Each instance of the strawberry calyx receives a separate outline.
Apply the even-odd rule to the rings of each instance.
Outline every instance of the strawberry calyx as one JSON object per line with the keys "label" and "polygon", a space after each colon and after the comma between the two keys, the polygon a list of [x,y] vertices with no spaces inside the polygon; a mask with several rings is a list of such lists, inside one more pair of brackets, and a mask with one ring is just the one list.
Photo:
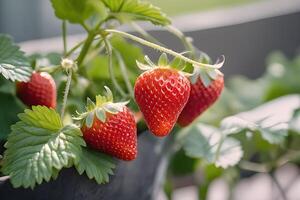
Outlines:
{"label": "strawberry calyx", "polygon": [[[203,83],[205,87],[207,87],[215,80],[220,76],[223,76],[223,73],[218,69],[220,68],[224,65],[225,59],[225,57],[224,56],[220,56],[222,57],[218,58],[214,65],[218,67],[214,69],[210,69],[208,68],[206,69],[201,67],[194,64],[193,65],[193,71],[189,78],[192,84],[195,84],[199,78],[200,78]],[[203,53],[200,55],[199,62],[209,64],[211,64],[211,59],[204,53]]]}
{"label": "strawberry calyx", "polygon": [[185,67],[185,62],[179,58],[177,57],[176,57],[171,61],[170,62],[166,53],[162,53],[157,63],[158,64],[153,63],[150,58],[146,55],[144,58],[146,62],[146,64],[136,61],[137,65],[141,70],[146,71],[158,68],[170,68],[178,70],[180,73]]}
{"label": "strawberry calyx", "polygon": [[73,119],[82,121],[82,125],[86,125],[89,128],[91,128],[93,124],[94,120],[95,117],[102,122],[105,123],[109,113],[109,115],[114,115],[118,113],[123,111],[124,107],[130,102],[128,101],[124,102],[120,102],[114,103],[113,100],[113,96],[111,91],[108,87],[104,86],[104,87],[106,91],[105,95],[98,95],[96,96],[96,100],[95,104],[90,98],[87,98],[86,112],[82,113],[77,112],[78,116],[73,118]]}

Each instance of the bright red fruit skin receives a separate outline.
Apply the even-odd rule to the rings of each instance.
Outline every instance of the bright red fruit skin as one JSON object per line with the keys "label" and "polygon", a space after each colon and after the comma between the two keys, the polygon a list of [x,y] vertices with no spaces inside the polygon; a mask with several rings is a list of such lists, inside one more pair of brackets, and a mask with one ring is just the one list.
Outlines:
{"label": "bright red fruit skin", "polygon": [[134,160],[137,155],[137,130],[135,120],[133,115],[126,106],[123,111],[116,114],[106,113],[107,117],[105,122],[101,121],[95,117],[91,128],[88,128],[85,124],[81,129],[83,134],[83,138],[89,146],[95,149],[120,159],[127,161]]}
{"label": "bright red fruit skin", "polygon": [[208,87],[205,87],[203,83],[200,78],[199,78],[195,84],[191,84],[191,90],[189,99],[178,119],[178,124],[183,127],[188,125],[191,123],[200,115],[206,110],[217,100],[221,93],[224,87],[224,80],[223,75],[219,75]]}
{"label": "bright red fruit skin", "polygon": [[57,98],[56,86],[55,82],[51,76],[48,73],[44,72],[40,73],[36,72],[34,72],[31,77],[30,81],[28,82],[17,82],[16,87],[16,91],[17,95],[24,104],[30,107],[33,106],[37,105],[46,106],[50,108],[56,108],[56,96]]}
{"label": "bright red fruit skin", "polygon": [[144,118],[149,129],[154,135],[161,137],[168,135],[174,126],[180,113],[184,107],[187,102],[190,92],[190,83],[188,79],[177,71],[178,70],[167,68],[157,68],[152,70],[144,72],[143,74],[139,76],[135,84],[135,99],[140,109],[143,114]]}

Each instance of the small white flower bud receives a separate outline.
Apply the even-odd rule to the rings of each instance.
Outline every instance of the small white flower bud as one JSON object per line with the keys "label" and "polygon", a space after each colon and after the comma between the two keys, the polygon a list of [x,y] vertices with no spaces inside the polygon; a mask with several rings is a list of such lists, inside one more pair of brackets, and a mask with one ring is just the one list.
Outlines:
{"label": "small white flower bud", "polygon": [[74,61],[70,59],[66,58],[63,58],[61,62],[62,69],[63,68],[66,70],[71,69],[75,69],[76,67],[76,65]]}

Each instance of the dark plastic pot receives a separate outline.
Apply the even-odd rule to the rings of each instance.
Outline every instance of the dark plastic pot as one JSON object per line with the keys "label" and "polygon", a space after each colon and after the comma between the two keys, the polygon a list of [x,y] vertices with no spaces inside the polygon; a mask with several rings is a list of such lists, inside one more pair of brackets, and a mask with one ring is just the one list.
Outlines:
{"label": "dark plastic pot", "polygon": [[94,181],[89,179],[85,174],[79,175],[74,168],[66,169],[62,170],[58,178],[47,183],[44,183],[38,186],[34,190],[28,189],[14,189],[8,180],[0,181],[0,200],[16,200],[20,199],[25,200],[51,200],[55,199],[60,200],[126,200],[146,200],[155,199],[158,192],[164,179],[164,175],[168,162],[168,156],[172,137],[161,138],[157,138],[148,132],[143,132],[138,139],[138,157],[135,161],[127,162],[120,161],[115,170],[115,175],[111,177],[110,183],[103,185],[99,185]]}

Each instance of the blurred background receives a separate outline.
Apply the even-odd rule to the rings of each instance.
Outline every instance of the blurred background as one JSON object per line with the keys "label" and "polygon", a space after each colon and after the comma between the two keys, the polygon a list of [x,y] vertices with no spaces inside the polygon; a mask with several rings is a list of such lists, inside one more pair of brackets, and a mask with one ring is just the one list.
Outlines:
{"label": "blurred background", "polygon": [[[217,124],[226,116],[251,109],[276,98],[286,95],[300,93],[300,59],[299,55],[300,39],[300,0],[152,0],[148,0],[159,7],[171,17],[175,26],[194,39],[195,46],[209,54],[214,59],[223,53],[226,57],[226,62],[223,71],[227,80],[227,89],[218,103],[202,118],[206,123]],[[210,200],[222,200],[229,199],[244,200],[253,199],[253,194],[260,194],[255,196],[255,200],[270,200],[279,199],[299,200],[300,176],[299,163],[285,165],[274,172],[285,191],[286,197],[280,195],[279,190],[268,173],[249,173],[242,170],[238,172],[234,170],[224,172],[214,168],[209,169],[213,177],[207,186],[206,191],[201,191],[206,171],[203,169],[199,170],[201,161],[187,158],[180,150],[173,159],[168,174],[168,180],[165,185],[165,193],[161,192],[160,199],[167,199],[167,194],[176,200],[195,200],[200,196],[205,196]],[[46,40],[35,42],[26,42],[30,40],[43,39],[53,37],[60,37],[61,23],[55,17],[49,0],[0,0],[0,33],[6,33],[12,35],[15,41],[22,42],[22,48],[27,52],[46,51],[62,47],[60,38],[52,40]],[[183,45],[173,36],[159,28],[142,23],[141,25],[157,38],[173,49],[181,51]],[[79,26],[69,25],[69,34],[80,34],[84,32]],[[233,185],[228,184],[227,178],[237,176],[241,179]],[[260,143],[264,152],[269,151],[269,145]],[[145,49],[146,54],[156,56],[155,52]],[[70,42],[76,42],[71,37]],[[122,27],[129,30],[131,27]]]}
{"label": "blurred background", "polygon": [[[55,17],[49,0],[28,0],[24,1],[16,0],[0,0],[0,33],[7,33],[13,36],[17,42],[28,40],[58,36],[60,35],[60,22]],[[173,0],[150,0],[150,2],[159,7],[170,16],[182,15],[185,14],[211,10],[224,7],[236,6],[259,1],[264,1],[262,0],[184,0],[186,1],[177,0],[175,4]],[[73,33],[78,33],[82,32],[79,27],[73,26],[70,32]]]}
{"label": "blurred background", "polygon": [[[298,50],[300,39],[299,35],[300,29],[300,0],[187,0],[183,1],[179,0],[150,0],[153,4],[162,8],[162,10],[172,17],[175,26],[193,38],[196,46],[201,50],[205,50],[214,59],[222,54],[226,55],[227,59],[224,69],[227,77],[237,74],[246,74],[248,77],[255,78],[259,77],[263,72],[263,68],[258,67],[253,71],[253,66],[263,66],[265,63],[265,59],[270,52],[276,50],[280,50],[288,57],[293,57]],[[28,0],[24,1],[14,0],[0,0],[0,32],[9,34],[18,42],[60,36],[61,22],[55,18],[50,1],[46,0]],[[143,24],[143,27],[150,31],[160,40],[174,49],[178,51],[182,50],[180,42],[175,38],[155,27],[148,24]],[[81,34],[83,31],[79,26],[71,25],[67,28],[70,34]],[[145,52],[151,55],[154,51]],[[240,59],[232,59],[238,55]],[[51,48],[49,43],[45,48]],[[61,42],[54,45],[61,45]],[[32,49],[23,49],[27,51]]]}

